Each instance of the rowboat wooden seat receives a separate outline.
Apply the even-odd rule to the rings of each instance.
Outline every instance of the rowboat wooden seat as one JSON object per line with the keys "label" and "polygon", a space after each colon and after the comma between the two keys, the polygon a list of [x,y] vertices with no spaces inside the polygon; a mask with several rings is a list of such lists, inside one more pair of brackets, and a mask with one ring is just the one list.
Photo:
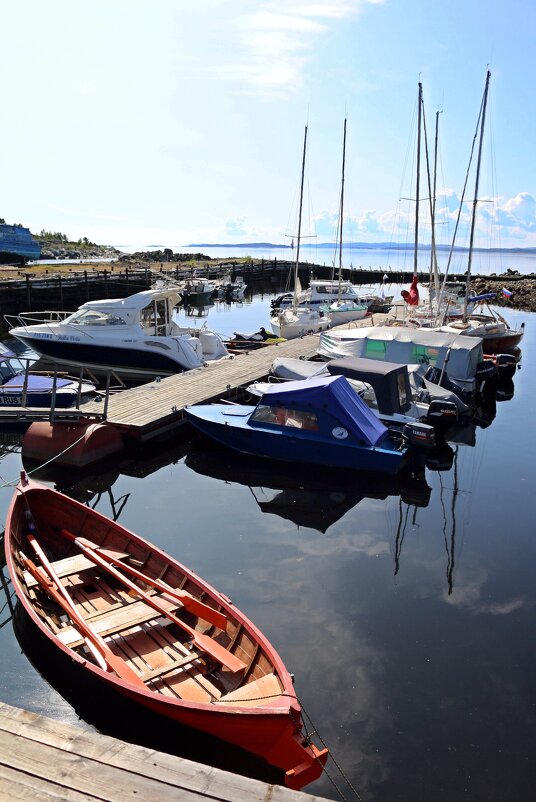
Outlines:
{"label": "rowboat wooden seat", "polygon": [[222,696],[215,704],[232,704],[234,701],[242,707],[253,707],[260,706],[265,702],[269,701],[272,697],[281,695],[281,686],[279,681],[273,673],[269,673],[240,687],[233,691]]}
{"label": "rowboat wooden seat", "polygon": [[[105,613],[100,613],[87,619],[91,624],[92,629],[98,634],[104,637],[121,633],[136,626],[161,618],[163,623],[172,623],[167,619],[163,618],[159,612],[142,601],[136,601]],[[70,625],[57,632],[57,637],[63,644],[73,648],[81,644],[84,640],[76,629]],[[173,613],[180,605],[160,600],[162,604]]]}
{"label": "rowboat wooden seat", "polygon": [[[53,567],[60,578],[68,577],[91,569],[95,570],[95,563],[83,554],[78,554],[73,556],[52,562]],[[37,580],[26,569],[23,573],[23,577],[27,588],[30,589],[38,585]],[[127,558],[129,555],[123,552],[116,552],[119,558]]]}
{"label": "rowboat wooden seat", "polygon": [[200,660],[203,656],[199,653],[193,651],[186,655],[172,662],[145,673],[141,677],[144,682],[152,681],[180,669],[185,668],[195,663],[195,661]]}

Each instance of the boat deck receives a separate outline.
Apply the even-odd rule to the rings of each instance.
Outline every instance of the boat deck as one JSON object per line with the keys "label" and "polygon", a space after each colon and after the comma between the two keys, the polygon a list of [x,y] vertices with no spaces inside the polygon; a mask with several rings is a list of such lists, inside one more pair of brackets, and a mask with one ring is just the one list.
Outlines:
{"label": "boat deck", "polygon": [[217,799],[223,802],[263,802],[268,799],[274,802],[322,802],[321,798],[248,778],[123,741],[17,708],[0,702],[0,798],[12,802],[68,800],[79,802],[89,799],[104,802],[125,802],[134,798],[148,802],[199,802]]}

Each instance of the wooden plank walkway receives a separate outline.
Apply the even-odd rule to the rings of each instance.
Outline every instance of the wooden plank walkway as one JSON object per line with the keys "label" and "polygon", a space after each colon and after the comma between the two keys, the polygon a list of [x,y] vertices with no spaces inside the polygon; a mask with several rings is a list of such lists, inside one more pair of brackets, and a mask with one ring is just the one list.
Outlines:
{"label": "wooden plank walkway", "polygon": [[[180,425],[183,421],[183,409],[186,405],[214,401],[231,394],[268,374],[275,358],[289,357],[310,359],[318,350],[319,334],[312,334],[270,345],[209,364],[205,367],[185,372],[120,392],[110,397],[108,407],[107,422],[117,427],[133,438],[144,441]],[[379,313],[352,324],[352,327],[382,325],[389,315]],[[81,405],[81,410],[88,413],[101,411],[103,406],[93,402]],[[349,328],[345,325],[337,328]]]}
{"label": "wooden plank walkway", "polygon": [[[135,440],[145,441],[177,427],[183,422],[183,409],[186,405],[214,401],[226,396],[230,397],[249,384],[266,376],[269,372],[275,357],[289,357],[309,359],[315,355],[319,342],[319,334],[312,334],[300,338],[266,346],[211,363],[205,367],[187,371],[110,395],[106,419],[108,423],[120,429]],[[81,404],[78,411],[71,410],[72,417],[85,417],[97,419],[103,415],[104,402],[91,401]],[[48,411],[18,408],[18,418],[29,421],[49,417]],[[387,314],[379,313],[352,324],[351,327],[381,325],[388,318]],[[69,410],[65,410],[65,419],[70,417]],[[14,408],[9,408],[9,415],[13,416]],[[0,406],[0,420],[3,416],[3,408]],[[346,325],[334,328],[350,328]]]}
{"label": "wooden plank walkway", "polygon": [[[122,391],[110,397],[108,407],[107,422],[121,429],[136,439],[145,440],[178,426],[183,420],[183,408],[190,404],[213,401],[267,375],[275,357],[313,357],[318,347],[319,335],[309,335],[300,339],[290,340],[210,363],[206,367],[188,371]],[[85,413],[98,412],[102,405],[94,402],[89,402],[80,407]]]}
{"label": "wooden plank walkway", "polygon": [[0,799],[12,802],[53,802],[64,800],[71,802],[124,802],[135,799],[145,802],[202,802],[207,799],[228,802],[322,802],[321,798],[248,778],[125,742],[8,705],[0,702]]}
{"label": "wooden plank walkway", "polygon": [[[109,398],[107,422],[127,432],[131,437],[144,440],[177,426],[183,421],[183,408],[190,404],[216,400],[268,374],[274,359],[278,356],[311,358],[317,351],[319,339],[318,335],[309,335],[301,339],[291,340],[236,355],[231,358],[210,363],[205,367],[188,371],[119,392]],[[88,413],[99,410],[99,403],[89,402],[81,406],[82,410]]]}

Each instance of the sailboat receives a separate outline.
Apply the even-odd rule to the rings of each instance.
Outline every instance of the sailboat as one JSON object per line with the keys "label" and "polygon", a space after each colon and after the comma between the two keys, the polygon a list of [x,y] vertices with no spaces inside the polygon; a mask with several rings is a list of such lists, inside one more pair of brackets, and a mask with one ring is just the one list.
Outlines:
{"label": "sailboat", "polygon": [[274,310],[270,318],[270,326],[276,337],[291,339],[326,330],[330,325],[330,317],[324,314],[321,310],[299,305],[299,298],[301,290],[298,273],[300,248],[304,179],[308,127],[305,126],[302,163],[299,210],[298,229],[296,240],[296,257],[294,269],[294,289],[292,307],[282,310]]}
{"label": "sailboat", "polygon": [[[445,285],[440,289],[435,232],[436,181],[437,171],[438,127],[439,111],[436,115],[433,179],[433,186],[431,179],[427,136],[422,89],[422,84],[419,82],[418,97],[417,145],[416,164],[416,209],[415,216],[413,277],[409,290],[403,290],[401,294],[407,306],[407,324],[412,327],[434,327],[446,319],[461,317],[462,311],[457,293],[446,289]],[[431,233],[429,297],[426,301],[420,298],[418,284],[418,253],[419,235],[420,189],[421,137],[424,133],[424,144],[426,160],[428,189],[430,209]]]}
{"label": "sailboat", "polygon": [[347,120],[345,117],[344,124],[341,190],[339,216],[339,254],[338,277],[337,300],[330,304],[320,306],[321,311],[330,316],[332,326],[349,323],[354,321],[363,319],[367,315],[368,309],[368,304],[360,303],[351,300],[343,299],[342,294],[343,285],[342,274],[343,219],[344,201],[345,162],[346,154],[346,136]]}
{"label": "sailboat", "polygon": [[475,229],[478,201],[478,196],[482,151],[488,94],[491,74],[488,69],[477,131],[479,127],[479,141],[476,172],[474,197],[472,209],[469,249],[463,312],[461,319],[452,321],[438,328],[445,332],[457,332],[466,336],[482,337],[484,353],[493,355],[501,353],[508,353],[518,346],[524,334],[524,323],[520,325],[519,329],[512,329],[502,316],[489,310],[489,314],[469,314],[469,306],[471,299],[471,271]]}

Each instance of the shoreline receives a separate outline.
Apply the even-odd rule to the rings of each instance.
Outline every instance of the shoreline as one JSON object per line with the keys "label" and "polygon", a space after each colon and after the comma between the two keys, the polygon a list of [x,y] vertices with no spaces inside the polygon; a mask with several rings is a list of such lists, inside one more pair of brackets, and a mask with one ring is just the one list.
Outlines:
{"label": "shoreline", "polygon": [[[196,271],[201,276],[215,270],[226,271],[236,274],[259,278],[265,270],[267,281],[273,268],[273,261],[259,258],[212,258],[193,253],[190,260],[164,261],[158,251],[153,257],[141,259],[139,254],[108,261],[76,261],[18,266],[0,265],[0,284],[4,283],[14,289],[18,284],[25,286],[58,280],[65,286],[71,283],[79,283],[82,277],[87,279],[88,275],[107,273],[110,279],[122,271],[146,271],[172,277],[180,272],[180,281],[189,278]],[[498,275],[474,275],[471,280],[471,293],[478,295],[491,292],[497,293],[497,298],[492,302],[492,306],[529,312],[536,312],[536,274],[524,274],[509,271]],[[344,270],[345,278],[355,275],[357,284],[365,277],[368,283],[381,283],[381,279],[371,277],[371,272],[381,274],[382,270],[376,271],[354,268]],[[403,285],[411,280],[411,273],[400,274],[396,271],[385,271],[388,278],[387,285]],[[300,270],[321,273],[327,271],[325,266],[300,261]],[[454,274],[452,280],[463,284],[465,276]],[[287,261],[280,260],[276,263],[279,270],[287,265]],[[508,298],[503,295],[503,287],[513,294]],[[426,283],[421,273],[421,284]]]}

